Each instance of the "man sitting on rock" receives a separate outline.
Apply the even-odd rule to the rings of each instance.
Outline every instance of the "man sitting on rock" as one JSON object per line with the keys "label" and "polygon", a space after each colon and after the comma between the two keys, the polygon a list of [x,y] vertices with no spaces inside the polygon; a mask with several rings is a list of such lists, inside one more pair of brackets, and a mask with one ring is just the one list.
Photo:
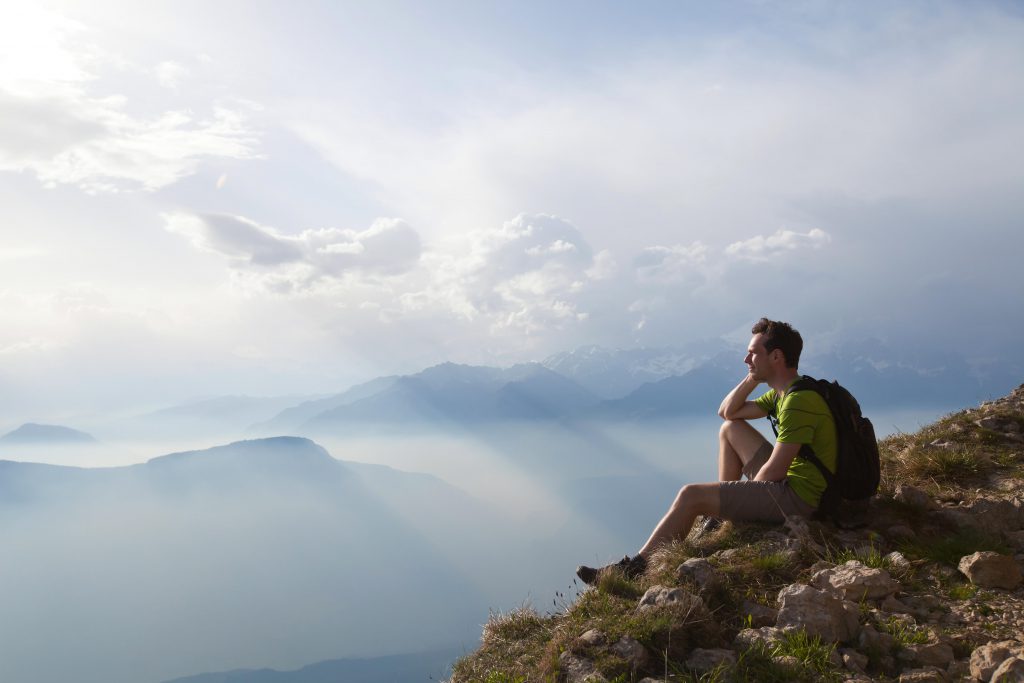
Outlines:
{"label": "man sitting on rock", "polygon": [[[699,533],[708,533],[721,524],[721,520],[781,523],[790,515],[810,516],[816,510],[827,483],[814,464],[797,456],[803,444],[809,444],[815,454],[831,471],[835,472],[837,444],[834,420],[824,399],[812,390],[787,392],[800,377],[797,368],[803,343],[800,334],[787,323],[762,318],[752,328],[752,336],[744,362],[749,370],[747,375],[723,400],[718,412],[725,421],[719,432],[719,482],[685,485],[638,554],[602,568],[579,566],[576,573],[586,584],[595,584],[604,571],[616,568],[631,579],[643,573],[653,552],[671,540],[686,538],[699,514],[704,516]],[[778,422],[778,436],[774,447],[747,421],[770,416]],[[753,401],[747,399],[762,382],[771,389]]]}

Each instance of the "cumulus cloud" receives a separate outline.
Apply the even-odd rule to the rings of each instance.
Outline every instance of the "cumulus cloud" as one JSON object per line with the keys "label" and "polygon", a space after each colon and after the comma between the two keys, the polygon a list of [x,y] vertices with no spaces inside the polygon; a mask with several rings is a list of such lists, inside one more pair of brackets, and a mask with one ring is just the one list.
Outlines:
{"label": "cumulus cloud", "polygon": [[725,252],[729,256],[745,260],[763,262],[789,252],[820,249],[831,241],[831,236],[823,230],[816,228],[806,233],[799,233],[794,231],[781,229],[769,236],[759,235],[745,240],[734,242],[726,247]]}
{"label": "cumulus cloud", "polygon": [[164,215],[166,229],[187,239],[198,249],[223,256],[236,270],[248,272],[270,289],[281,292],[298,292],[306,290],[324,278],[339,278],[350,272],[396,274],[408,270],[420,259],[421,247],[418,233],[403,220],[388,218],[377,219],[368,230],[361,231],[333,228],[304,231],[296,235],[285,235],[244,217],[213,214],[198,215],[178,213]]}
{"label": "cumulus cloud", "polygon": [[[97,93],[101,69],[117,60],[97,53],[78,39],[89,29],[53,13],[24,7],[13,9],[13,16],[0,16],[0,114],[5,124],[0,131],[0,170],[34,173],[46,187],[69,183],[91,193],[115,192],[127,189],[156,190],[195,172],[204,157],[254,158],[259,138],[247,123],[247,104],[213,104],[211,114],[199,117],[187,110],[168,110],[148,117],[131,114],[126,96]],[[154,69],[162,85],[176,84],[184,74],[184,67],[166,61]]]}
{"label": "cumulus cloud", "polygon": [[154,70],[154,74],[161,86],[171,89],[176,89],[189,74],[188,69],[179,63],[172,61],[163,61]]}
{"label": "cumulus cloud", "polygon": [[633,261],[638,281],[644,284],[676,284],[684,282],[693,283],[699,276],[698,268],[707,261],[708,247],[700,241],[695,241],[689,245],[659,246],[645,248]]}

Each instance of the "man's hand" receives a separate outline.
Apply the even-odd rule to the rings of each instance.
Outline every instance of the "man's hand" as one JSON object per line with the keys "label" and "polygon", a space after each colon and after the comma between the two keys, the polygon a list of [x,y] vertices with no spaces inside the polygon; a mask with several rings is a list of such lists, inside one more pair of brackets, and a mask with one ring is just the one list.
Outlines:
{"label": "man's hand", "polygon": [[718,411],[719,416],[726,420],[743,419],[754,419],[764,417],[768,414],[753,402],[747,400],[751,393],[762,382],[748,373],[734,389],[725,397]]}

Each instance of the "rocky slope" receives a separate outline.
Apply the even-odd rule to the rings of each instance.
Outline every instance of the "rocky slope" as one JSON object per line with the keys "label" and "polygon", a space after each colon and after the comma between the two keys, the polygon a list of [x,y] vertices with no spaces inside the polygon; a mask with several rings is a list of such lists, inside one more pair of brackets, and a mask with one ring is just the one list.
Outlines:
{"label": "rocky slope", "polygon": [[785,527],[725,524],[714,535],[684,540],[665,548],[643,576],[633,582],[612,574],[571,601],[558,594],[548,614],[528,607],[492,616],[484,628],[481,648],[455,664],[451,683],[464,683],[718,681],[1024,681],[1024,440],[1024,384],[1006,397],[948,416],[914,434],[900,434],[882,441],[883,479],[881,492],[871,503],[866,527],[843,531],[827,523],[792,518]]}

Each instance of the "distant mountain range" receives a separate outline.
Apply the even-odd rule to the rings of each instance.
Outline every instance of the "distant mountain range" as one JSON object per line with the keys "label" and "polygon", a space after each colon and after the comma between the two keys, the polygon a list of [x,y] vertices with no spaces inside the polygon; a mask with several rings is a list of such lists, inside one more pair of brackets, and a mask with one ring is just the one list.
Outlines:
{"label": "distant mountain range", "polygon": [[[574,420],[631,421],[714,414],[722,397],[743,377],[745,349],[717,344],[690,349],[610,350],[589,346],[542,361],[501,368],[444,363],[412,375],[380,377],[328,398],[301,403],[249,428],[251,434],[330,434],[375,425],[398,429],[426,424],[435,427],[464,427],[501,421]],[[815,376],[838,380],[856,394],[865,410],[899,407],[943,407],[1002,394],[1019,378],[1016,374],[987,379],[976,376],[965,360],[950,356],[936,358],[923,353],[909,360],[892,354],[886,346],[875,342],[853,345],[804,358],[800,370]]]}
{"label": "distant mountain range", "polygon": [[341,682],[366,683],[425,683],[442,680],[453,661],[465,653],[461,648],[419,654],[399,655],[371,658],[359,658],[328,660],[290,671],[281,671],[270,669],[247,669],[201,674],[174,679],[164,683],[337,683]]}
{"label": "distant mountain range", "polygon": [[36,444],[41,445],[68,444],[93,444],[97,443],[96,439],[88,433],[63,426],[31,423],[26,423],[0,437],[0,443],[26,445]]}

